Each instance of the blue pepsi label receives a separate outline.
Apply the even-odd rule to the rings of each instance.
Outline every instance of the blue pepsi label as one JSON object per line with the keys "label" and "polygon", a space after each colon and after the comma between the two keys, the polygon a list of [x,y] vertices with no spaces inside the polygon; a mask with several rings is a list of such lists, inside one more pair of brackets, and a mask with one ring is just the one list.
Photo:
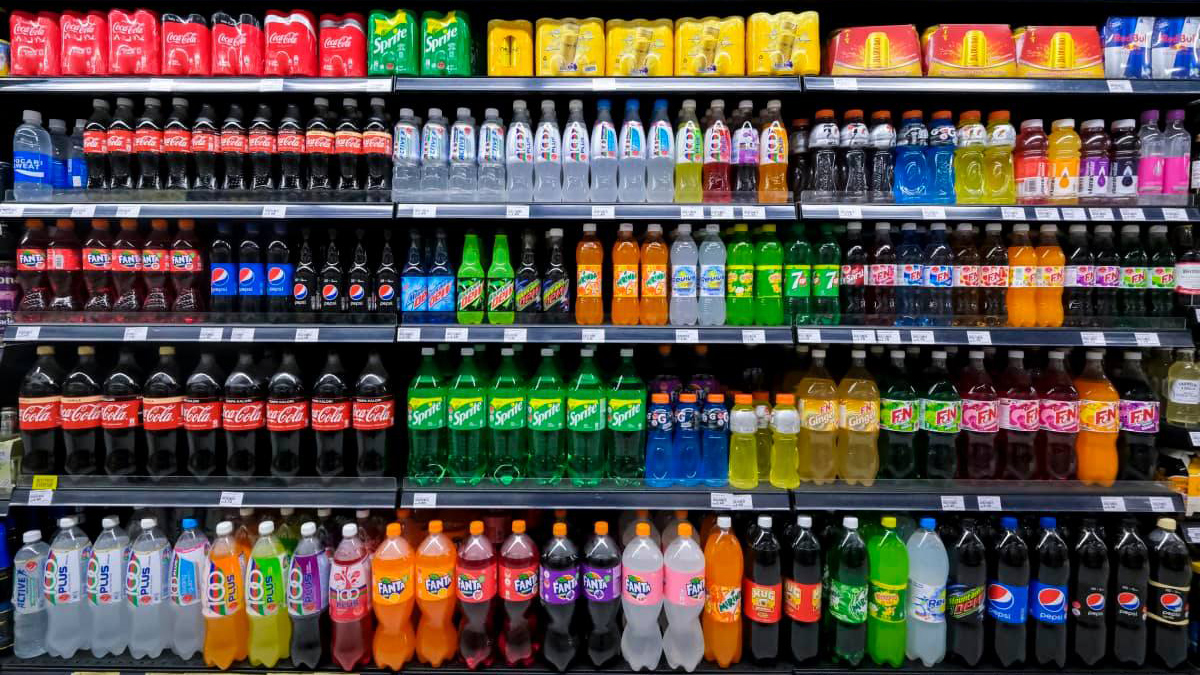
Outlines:
{"label": "blue pepsi label", "polygon": [[1054,624],[1065,624],[1067,612],[1067,590],[1066,586],[1044,584],[1036,579],[1032,585],[1032,595],[1029,605],[1029,612],[1032,619],[1045,623]]}
{"label": "blue pepsi label", "polygon": [[266,286],[264,267],[262,263],[239,263],[238,270],[238,295],[251,296],[261,296],[265,294]]}
{"label": "blue pepsi label", "polygon": [[19,183],[49,183],[48,166],[48,159],[46,155],[32,151],[14,151],[13,158],[14,182]]}
{"label": "blue pepsi label", "polygon": [[401,278],[401,312],[421,312],[427,310],[428,300],[427,281],[425,277],[405,276]]}
{"label": "blue pepsi label", "polygon": [[294,266],[290,263],[270,263],[267,268],[267,296],[294,296],[295,290],[293,287]]}
{"label": "blue pepsi label", "polygon": [[427,281],[427,305],[428,311],[447,312],[455,311],[454,276],[428,276]]}
{"label": "blue pepsi label", "polygon": [[987,607],[989,615],[1000,622],[1014,624],[1025,624],[1028,608],[1028,586],[1010,586],[998,581],[993,581],[988,584],[987,599]]}
{"label": "blue pepsi label", "polygon": [[210,295],[215,296],[234,296],[238,295],[238,287],[235,280],[235,267],[233,263],[222,263],[210,262],[211,274]]}

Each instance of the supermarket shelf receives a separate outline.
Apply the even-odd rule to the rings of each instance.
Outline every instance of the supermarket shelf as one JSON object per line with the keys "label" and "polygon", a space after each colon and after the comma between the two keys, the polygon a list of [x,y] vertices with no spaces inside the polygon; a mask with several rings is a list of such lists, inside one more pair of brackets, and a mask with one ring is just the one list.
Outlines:
{"label": "supermarket shelf", "polygon": [[396,91],[413,92],[481,92],[490,93],[515,92],[550,93],[554,92],[575,93],[593,92],[642,93],[652,94],[661,93],[729,92],[740,93],[798,93],[802,90],[799,77],[663,77],[657,78],[615,77],[483,77],[443,78],[397,77],[394,84]]}
{"label": "supermarket shelf", "polygon": [[686,204],[574,204],[552,203],[520,204],[490,203],[398,203],[396,207],[396,218],[530,219],[639,220],[683,220],[687,221],[736,220],[793,220],[797,218],[795,206],[791,204],[716,205]]}
{"label": "supermarket shelf", "polygon": [[803,202],[799,207],[803,218],[851,220],[926,220],[975,221],[1118,222],[1200,222],[1200,209],[1180,206],[1119,206],[1053,207],[1013,206],[947,206],[884,204],[824,203]]}
{"label": "supermarket shelf", "polygon": [[58,476],[53,490],[33,489],[35,481],[40,489],[42,477],[23,477],[13,491],[11,503],[18,505],[93,506],[260,507],[335,508],[394,508],[396,503],[397,480],[389,477],[331,477],[327,478],[305,477],[284,478],[272,477],[167,477],[163,478],[98,476]]}
{"label": "supermarket shelf", "polygon": [[1184,509],[1183,497],[1163,482],[1120,481],[1110,487],[1090,486],[1074,481],[979,481],[957,480],[880,480],[869,486],[853,485],[837,482],[822,486],[806,484],[791,492],[795,510],[888,510],[993,512],[998,511],[1121,513],[1182,513]]}
{"label": "supermarket shelf", "polygon": [[[102,658],[94,658],[89,650],[81,650],[69,659],[42,656],[30,659],[20,659],[12,656],[11,651],[0,659],[0,670],[7,674],[26,675],[54,673],[64,675],[156,675],[162,673],[255,673],[263,675],[270,673],[302,673],[312,675],[333,675],[344,674],[343,670],[333,662],[322,663],[315,669],[294,667],[289,659],[284,659],[269,669],[252,666],[247,662],[234,662],[232,671],[224,671],[206,666],[200,655],[183,661],[166,650],[160,657],[135,659],[129,656],[127,652],[119,656],[108,655]],[[354,672],[363,675],[392,675],[395,671],[372,668],[356,668]]]}
{"label": "supermarket shelf", "polygon": [[[299,324],[242,324],[168,323],[173,315],[164,315],[163,323],[50,323],[10,324],[4,330],[5,343],[34,341],[43,342],[69,341],[74,342],[266,342],[384,343],[395,340],[394,322],[326,325],[317,323]],[[374,315],[366,315],[358,319],[370,318]],[[355,315],[345,315],[348,320]],[[119,318],[124,315],[110,315]]]}
{"label": "supermarket shelf", "polygon": [[1194,347],[1191,331],[1183,328],[1105,329],[1038,328],[922,328],[864,327],[797,327],[796,338],[798,343],[889,344],[1000,346],[1095,347]]}
{"label": "supermarket shelf", "polygon": [[950,78],[928,77],[849,77],[807,76],[802,78],[805,91],[872,92],[935,93],[998,94],[1169,94],[1190,95],[1200,93],[1200,81],[1190,80],[1064,79],[1015,78]]}
{"label": "supermarket shelf", "polygon": [[65,203],[57,202],[0,202],[0,218],[34,217],[49,218],[224,218],[247,219],[387,219],[393,218],[394,208],[390,202],[312,202],[254,201],[240,202],[218,201],[180,201],[105,203]]}
{"label": "supermarket shelf", "polygon": [[488,342],[519,343],[605,343],[746,344],[792,344],[791,328],[785,327],[759,328],[744,328],[736,327],[684,328],[648,326],[528,326],[403,325],[397,328],[396,336],[397,342],[461,342],[465,343]]}
{"label": "supermarket shelf", "polygon": [[531,480],[522,485],[501,486],[484,483],[474,486],[459,486],[447,483],[432,485],[419,485],[405,478],[400,495],[400,507],[417,508],[490,508],[583,509],[667,509],[784,511],[792,507],[787,491],[770,488],[740,491],[728,488],[690,487],[652,488],[640,485],[630,486],[602,485],[594,487],[576,487],[565,479],[557,485],[537,485]]}
{"label": "supermarket shelf", "polygon": [[0,92],[83,94],[89,95],[151,93],[263,93],[296,92],[340,94],[385,93],[392,91],[392,77],[360,78],[281,78],[259,77],[68,77],[46,78],[8,77],[0,79]]}
{"label": "supermarket shelf", "polygon": [[1157,438],[1157,445],[1162,449],[1189,450],[1200,449],[1200,430],[1189,430],[1173,424],[1169,424],[1164,420],[1160,426]]}

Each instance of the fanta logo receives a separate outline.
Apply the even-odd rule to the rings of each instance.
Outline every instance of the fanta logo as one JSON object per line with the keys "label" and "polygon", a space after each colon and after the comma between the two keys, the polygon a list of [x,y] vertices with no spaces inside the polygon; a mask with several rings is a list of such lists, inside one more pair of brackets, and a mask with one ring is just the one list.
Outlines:
{"label": "fanta logo", "polygon": [[608,583],[605,577],[593,571],[587,571],[582,576],[583,587],[586,593],[590,596],[597,596],[608,587]]}
{"label": "fanta logo", "polygon": [[649,582],[638,575],[630,573],[627,573],[625,577],[625,593],[636,600],[644,600],[650,596],[653,590]]}
{"label": "fanta logo", "polygon": [[689,599],[699,599],[704,597],[704,586],[705,578],[702,576],[690,578],[684,588],[684,592]]}
{"label": "fanta logo", "polygon": [[380,597],[384,599],[388,599],[394,596],[399,596],[403,594],[407,586],[407,578],[405,577],[394,579],[387,577],[381,577],[376,582],[376,590]]}
{"label": "fanta logo", "polygon": [[458,589],[460,594],[469,598],[475,598],[482,597],[483,587],[482,578],[472,577],[462,573],[458,578]]}
{"label": "fanta logo", "polygon": [[513,580],[513,586],[515,593],[522,595],[531,595],[536,591],[537,581],[535,575],[530,573],[522,573]]}
{"label": "fanta logo", "polygon": [[442,592],[450,588],[453,583],[453,579],[450,574],[430,573],[425,580],[425,591],[431,595],[438,595]]}
{"label": "fanta logo", "polygon": [[573,574],[565,574],[555,579],[552,585],[552,592],[555,597],[562,599],[573,599],[578,585],[578,580]]}

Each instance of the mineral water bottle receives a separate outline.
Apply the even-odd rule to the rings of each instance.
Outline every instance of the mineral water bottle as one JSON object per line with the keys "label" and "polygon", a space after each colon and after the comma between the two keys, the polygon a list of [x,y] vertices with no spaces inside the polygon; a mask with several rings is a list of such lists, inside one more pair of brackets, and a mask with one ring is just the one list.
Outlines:
{"label": "mineral water bottle", "polygon": [[675,192],[674,179],[675,161],[674,133],[668,115],[666,99],[656,99],[651,123],[647,132],[647,171],[646,200],[653,203],[669,203],[674,200]]}
{"label": "mineral water bottle", "polygon": [[419,200],[421,177],[420,165],[421,153],[421,134],[412,108],[402,108],[395,126],[393,149],[393,178],[392,183],[394,199],[399,202]]}
{"label": "mineral water bottle", "polygon": [[590,198],[592,202],[603,203],[612,203],[617,201],[618,136],[611,115],[611,102],[607,99],[600,99],[597,103],[597,117],[592,129],[591,142],[591,179]]}
{"label": "mineral water bottle", "polygon": [[724,326],[726,305],[725,298],[725,283],[726,251],[724,243],[721,239],[719,226],[713,222],[705,226],[705,233],[699,247],[698,262],[699,266],[698,275],[698,323],[703,326]]}
{"label": "mineral water bottle", "polygon": [[439,108],[430,108],[427,119],[422,129],[421,138],[421,169],[420,192],[424,201],[444,201],[447,196],[448,172],[447,122]]}
{"label": "mineral water bottle", "polygon": [[618,201],[625,203],[638,203],[646,201],[646,135],[639,116],[639,105],[637,99],[631,99],[626,102],[625,114],[619,137]]}
{"label": "mineral water bottle", "polygon": [[486,108],[485,119],[480,127],[477,148],[478,172],[478,201],[504,202],[505,188],[505,130],[496,108]]}
{"label": "mineral water bottle", "polygon": [[56,190],[64,190],[69,188],[67,164],[70,151],[70,140],[66,132],[66,124],[64,120],[58,119],[50,119],[49,124],[52,151],[49,176],[52,188]]}
{"label": "mineral water bottle", "polygon": [[688,522],[681,522],[676,526],[677,538],[667,547],[664,557],[665,572],[664,591],[664,601],[668,625],[663,640],[663,650],[668,664],[672,669],[681,667],[688,672],[692,672],[702,659],[705,645],[699,617],[705,601],[705,559],[703,551],[694,538],[693,526]]}
{"label": "mineral water bottle", "polygon": [[907,657],[911,660],[920,660],[925,667],[931,667],[943,660],[946,644],[946,584],[949,570],[947,552],[935,529],[935,519],[926,517],[920,520],[919,527],[907,540],[908,570],[908,607],[906,612],[907,632]]}
{"label": "mineral water bottle", "polygon": [[678,226],[670,252],[671,276],[669,311],[670,324],[678,326],[691,326],[697,323],[698,315],[697,278],[698,252],[696,244],[691,235],[691,226],[685,223]]}
{"label": "mineral water bottle", "polygon": [[[17,552],[13,562],[13,600],[15,614],[14,639],[14,655],[19,658],[32,658],[46,653],[47,615],[43,584],[44,571],[50,547],[42,540],[40,530],[29,530],[22,534],[23,547]],[[117,578],[123,587],[123,576]]]}
{"label": "mineral water bottle", "polygon": [[587,202],[589,198],[589,172],[590,144],[589,133],[583,117],[581,100],[574,99],[569,102],[569,117],[563,132],[562,141],[563,182],[562,189],[562,201],[576,203]]}
{"label": "mineral water bottle", "polygon": [[49,133],[42,126],[42,115],[36,111],[26,110],[23,114],[23,123],[16,128],[13,139],[13,165],[14,197],[19,200],[48,200],[52,192],[50,172],[52,155],[52,146]]}
{"label": "mineral water bottle", "polygon": [[140,522],[141,531],[134,541],[132,553],[128,566],[127,589],[127,600],[131,608],[132,619],[131,624],[130,655],[134,658],[157,658],[168,645],[172,634],[172,615],[169,605],[169,574],[172,551],[167,539],[158,526],[155,518],[142,518]]}
{"label": "mineral water bottle", "polygon": [[532,202],[533,196],[534,142],[529,113],[524,100],[514,100],[513,105],[513,118],[507,132],[505,144],[505,157],[507,180],[507,202]]}
{"label": "mineral water bottle", "polygon": [[130,553],[130,540],[116,518],[108,517],[102,520],[103,530],[96,540],[88,565],[87,576],[87,592],[91,610],[91,653],[98,659],[110,654],[117,655],[125,651],[130,640],[130,609],[125,596],[125,572]]}
{"label": "mineral water bottle", "polygon": [[626,545],[622,558],[622,569],[624,576],[622,603],[626,624],[621,641],[621,653],[635,672],[643,669],[656,670],[663,650],[663,642],[658,621],[663,602],[663,555],[658,543],[651,536],[651,525],[647,522],[638,522],[635,527],[635,538]]}
{"label": "mineral water bottle", "polygon": [[448,190],[452,199],[462,201],[475,201],[478,186],[477,179],[475,119],[471,116],[469,108],[461,107],[456,110],[457,118],[450,130],[448,149],[449,167]]}
{"label": "mineral water bottle", "polygon": [[170,567],[171,611],[173,618],[172,650],[182,659],[186,660],[202,650],[205,637],[205,625],[201,603],[201,594],[205,591],[208,572],[208,555],[209,541],[194,518],[183,518],[182,523],[183,530],[176,542]]}
{"label": "mineral water bottle", "polygon": [[72,516],[59,519],[59,530],[52,542],[45,567],[47,584],[44,588],[47,617],[46,650],[52,656],[71,658],[78,649],[88,649],[90,630],[89,620],[90,614],[84,596],[86,580],[86,563],[90,553],[91,544]]}
{"label": "mineral water bottle", "polygon": [[534,173],[533,200],[539,202],[560,202],[562,198],[561,182],[562,177],[561,134],[558,126],[554,102],[546,99],[542,104],[542,116],[538,124],[534,139]]}

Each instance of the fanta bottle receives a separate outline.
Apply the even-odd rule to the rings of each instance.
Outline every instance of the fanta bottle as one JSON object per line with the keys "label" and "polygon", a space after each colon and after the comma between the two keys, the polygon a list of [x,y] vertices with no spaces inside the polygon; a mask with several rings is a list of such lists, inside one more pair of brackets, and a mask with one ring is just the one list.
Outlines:
{"label": "fanta bottle", "polygon": [[637,325],[639,320],[639,292],[640,250],[632,232],[633,227],[631,223],[622,223],[619,227],[617,238],[613,245],[612,254],[613,277],[611,314],[613,323],[619,325]]}
{"label": "fanta bottle", "polygon": [[991,112],[988,117],[986,146],[984,152],[984,179],[985,191],[984,204],[1014,204],[1016,199],[1016,185],[1014,172],[1013,151],[1016,140],[1016,132],[1010,121],[1009,110]]}
{"label": "fanta bottle", "polygon": [[744,560],[741,546],[732,529],[732,522],[730,516],[718,516],[716,526],[707,539],[704,547],[706,598],[701,624],[704,636],[705,659],[717,663],[722,669],[740,661],[742,652],[742,589]]}
{"label": "fanta bottle", "polygon": [[1046,204],[1049,198],[1050,166],[1048,155],[1048,140],[1043,128],[1042,119],[1031,119],[1022,122],[1013,153],[1016,179],[1017,203],[1024,204]]}
{"label": "fanta bottle", "polygon": [[801,481],[811,481],[821,484],[831,482],[836,475],[835,444],[838,400],[837,387],[825,367],[825,349],[813,349],[812,362],[808,372],[797,388],[801,420],[801,429],[799,439],[799,473]]}
{"label": "fanta bottle", "polygon": [[1035,252],[1038,260],[1037,283],[1035,290],[1036,310],[1037,316],[1036,325],[1040,327],[1061,327],[1063,323],[1063,305],[1062,300],[1065,277],[1065,256],[1058,242],[1058,233],[1057,226],[1053,224],[1041,224]]}
{"label": "fanta bottle", "polygon": [[342,529],[342,539],[335,550],[330,572],[330,595],[329,610],[332,626],[331,648],[333,660],[347,672],[370,661],[374,627],[370,606],[372,573],[369,549],[360,535],[358,525],[347,522]]}
{"label": "fanta bottle", "polygon": [[291,622],[286,609],[286,572],[289,568],[289,559],[282,542],[274,535],[275,527],[273,521],[265,520],[258,524],[259,536],[252,549],[246,576],[246,593],[249,633],[248,658],[251,664],[257,666],[273,667],[279,660],[288,658],[290,652]]}
{"label": "fanta bottle", "polygon": [[1079,393],[1079,431],[1076,443],[1076,452],[1078,460],[1077,477],[1082,483],[1111,486],[1117,474],[1118,458],[1116,445],[1119,425],[1118,411],[1119,397],[1115,389],[1105,375],[1103,368],[1103,350],[1087,351],[1084,369],[1075,380],[1075,386]]}
{"label": "fanta bottle", "polygon": [[1029,234],[1029,226],[1023,223],[1019,223],[1013,226],[1011,245],[1008,249],[1009,265],[1009,275],[1006,299],[1007,303],[1008,325],[1015,327],[1032,327],[1036,325],[1036,295],[1035,282],[1038,266],[1038,256],[1031,244]]}
{"label": "fanta bottle", "polygon": [[484,534],[484,521],[477,520],[470,523],[469,536],[458,551],[456,563],[457,597],[461,604],[462,622],[459,638],[459,652],[470,669],[492,664],[494,642],[489,631],[495,597],[497,593],[498,569],[496,552],[490,541]]}
{"label": "fanta bottle", "polygon": [[1081,140],[1074,127],[1074,119],[1060,119],[1053,122],[1051,134],[1048,139],[1048,155],[1051,171],[1051,181],[1049,193],[1049,203],[1068,205],[1078,204],[1078,193]]}
{"label": "fanta bottle", "polygon": [[421,613],[417,631],[416,653],[419,661],[439,668],[442,663],[453,659],[457,651],[457,631],[452,622],[456,603],[454,587],[454,572],[456,549],[451,540],[444,534],[442,521],[434,520],[428,524],[429,535],[418,548],[416,558],[417,592],[417,603]]}
{"label": "fanta bottle", "polygon": [[596,224],[587,222],[583,227],[583,235],[576,246],[576,268],[577,272],[575,321],[581,325],[596,325],[603,322],[604,312],[602,297],[602,270],[604,259],[603,249],[596,235]]}
{"label": "fanta bottle", "polygon": [[245,659],[247,655],[247,618],[245,608],[244,571],[233,536],[233,524],[229,521],[221,521],[216,528],[216,537],[209,551],[206,591],[203,597],[203,612],[205,619],[205,638],[203,654],[206,665],[228,670],[234,661]]}
{"label": "fanta bottle", "polygon": [[372,602],[377,623],[373,647],[375,662],[378,667],[399,671],[405,663],[411,659],[415,648],[415,639],[411,619],[414,603],[414,585],[415,579],[414,554],[412,548],[403,536],[401,523],[394,522],[387,525],[385,540],[376,551],[371,560],[372,592]]}
{"label": "fanta bottle", "polygon": [[667,273],[669,254],[669,248],[663,240],[661,224],[648,224],[640,253],[641,276],[640,321],[641,325],[665,325],[668,318]]}
{"label": "fanta bottle", "polygon": [[866,352],[860,348],[851,351],[852,363],[837,389],[839,420],[836,447],[836,459],[837,475],[852,484],[872,485],[879,468],[878,449],[880,393],[877,385],[865,366]]}

